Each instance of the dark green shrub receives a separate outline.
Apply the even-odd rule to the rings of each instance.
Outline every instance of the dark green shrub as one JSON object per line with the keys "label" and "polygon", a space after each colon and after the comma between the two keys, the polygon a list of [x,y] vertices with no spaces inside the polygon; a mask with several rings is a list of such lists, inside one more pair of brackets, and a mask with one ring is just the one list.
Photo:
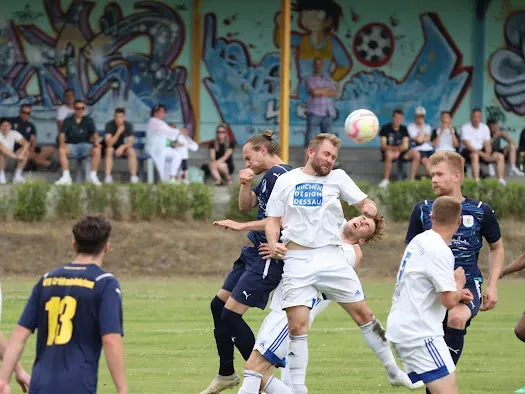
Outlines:
{"label": "dark green shrub", "polygon": [[137,183],[135,184],[130,184],[129,191],[129,197],[131,212],[131,216],[133,219],[150,220],[156,215],[155,186],[141,183]]}
{"label": "dark green shrub", "polygon": [[226,213],[226,218],[237,221],[242,222],[254,221],[257,216],[257,207],[256,207],[249,211],[245,212],[239,210],[238,202],[238,198],[240,190],[240,183],[236,183],[231,185],[229,190],[230,194],[230,198],[227,212]]}
{"label": "dark green shrub", "polygon": [[196,183],[192,183],[190,186],[191,202],[192,216],[194,220],[205,220],[210,219],[213,213],[214,195],[214,191],[213,187],[205,184]]}
{"label": "dark green shrub", "polygon": [[189,194],[189,186],[184,184],[164,184],[166,183],[157,185],[156,191],[157,213],[160,218],[169,219],[186,219],[190,211],[192,204]]}
{"label": "dark green shrub", "polygon": [[65,220],[76,219],[80,218],[84,214],[82,195],[83,188],[81,184],[74,184],[70,185],[61,185],[55,187],[56,194],[55,199],[55,212],[57,217]]}
{"label": "dark green shrub", "polygon": [[15,219],[30,222],[42,220],[46,215],[47,211],[47,194],[50,188],[49,184],[42,180],[36,180],[34,181],[29,181],[22,184],[18,184],[14,186],[14,192],[15,196],[14,203],[14,210],[13,215]]}

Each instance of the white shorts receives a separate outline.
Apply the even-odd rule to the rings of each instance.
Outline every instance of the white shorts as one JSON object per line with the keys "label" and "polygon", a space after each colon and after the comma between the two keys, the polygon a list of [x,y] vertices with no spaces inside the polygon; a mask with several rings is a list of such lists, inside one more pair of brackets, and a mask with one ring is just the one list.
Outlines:
{"label": "white shorts", "polygon": [[341,246],[330,245],[322,248],[303,250],[287,250],[282,279],[283,285],[283,301],[281,305],[282,309],[301,305],[312,307],[312,300],[320,292],[326,295],[327,299],[340,303],[352,303],[364,300],[364,295],[361,283],[354,269],[349,262]]}
{"label": "white shorts", "polygon": [[416,342],[404,343],[392,343],[396,354],[403,364],[405,371],[413,383],[421,380],[426,384],[446,376],[455,371],[455,365],[450,354],[448,347],[443,337],[431,337]]}
{"label": "white shorts", "polygon": [[[273,365],[277,367],[285,367],[286,363],[286,357],[288,349],[288,324],[286,312],[281,310],[271,310],[264,320],[260,329],[257,335],[254,348]],[[313,302],[314,305],[310,313],[310,325],[312,324],[316,316],[324,310],[328,305],[330,301],[324,300],[320,294]],[[313,305],[311,301],[310,306]]]}

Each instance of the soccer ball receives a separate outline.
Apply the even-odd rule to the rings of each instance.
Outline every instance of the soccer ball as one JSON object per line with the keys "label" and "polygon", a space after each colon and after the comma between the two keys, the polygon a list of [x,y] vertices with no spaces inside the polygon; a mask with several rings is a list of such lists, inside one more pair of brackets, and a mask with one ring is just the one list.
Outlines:
{"label": "soccer ball", "polygon": [[374,139],[379,129],[379,122],[377,116],[371,111],[364,109],[358,109],[360,110],[353,111],[347,118],[345,122],[345,132],[349,138],[358,143],[366,143]]}

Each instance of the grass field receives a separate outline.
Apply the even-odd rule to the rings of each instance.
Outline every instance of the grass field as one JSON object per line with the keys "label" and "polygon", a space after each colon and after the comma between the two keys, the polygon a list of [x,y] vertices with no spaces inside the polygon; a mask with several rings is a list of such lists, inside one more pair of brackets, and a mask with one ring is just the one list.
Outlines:
{"label": "grass field", "polygon": [[[217,371],[217,358],[208,303],[221,283],[215,282],[143,280],[142,281],[122,281],[124,305],[126,360],[130,393],[174,393],[195,394],[205,388]],[[494,311],[482,313],[476,318],[468,334],[464,353],[459,365],[458,376],[461,393],[511,393],[525,383],[525,345],[514,337],[513,328],[525,307],[525,287],[521,281],[501,281],[498,307]],[[310,393],[400,393],[409,391],[389,387],[383,369],[365,344],[357,328],[337,305],[331,305],[316,319],[309,337],[310,355],[307,383]],[[2,282],[3,302],[2,328],[7,335],[18,318],[33,283],[29,281],[5,280]],[[370,306],[380,320],[385,324],[394,283],[363,280]],[[110,393],[115,391],[104,361],[102,359],[99,386],[99,393]],[[245,317],[255,332],[266,314],[260,310],[251,310]],[[23,357],[24,367],[29,368],[34,358],[34,335]],[[242,358],[237,354],[236,368],[239,373],[243,370]]]}

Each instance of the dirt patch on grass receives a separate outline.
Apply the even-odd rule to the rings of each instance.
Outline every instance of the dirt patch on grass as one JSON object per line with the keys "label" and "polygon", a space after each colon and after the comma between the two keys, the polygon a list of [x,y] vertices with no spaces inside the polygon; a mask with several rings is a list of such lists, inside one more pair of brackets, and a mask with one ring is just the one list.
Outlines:
{"label": "dirt patch on grass", "polygon": [[[184,277],[204,277],[217,278],[225,276],[232,264],[238,257],[242,246],[248,243],[245,234],[222,230],[208,223],[189,222],[113,222],[113,231],[111,241],[111,250],[105,261],[105,268],[119,276],[137,279],[141,276],[171,278]],[[71,229],[73,222],[48,222],[33,224],[14,222],[2,222],[0,226],[1,276],[38,276],[57,266],[67,262],[74,256],[71,247],[72,236]],[[384,239],[379,243],[363,247],[364,260],[359,268],[359,276],[390,279],[395,277],[404,248],[404,239],[407,224],[389,223]],[[505,245],[506,265],[525,250],[523,243],[525,236],[525,224],[513,221],[505,221],[501,223]],[[488,266],[488,248],[484,246],[480,258],[480,265],[486,274]]]}

